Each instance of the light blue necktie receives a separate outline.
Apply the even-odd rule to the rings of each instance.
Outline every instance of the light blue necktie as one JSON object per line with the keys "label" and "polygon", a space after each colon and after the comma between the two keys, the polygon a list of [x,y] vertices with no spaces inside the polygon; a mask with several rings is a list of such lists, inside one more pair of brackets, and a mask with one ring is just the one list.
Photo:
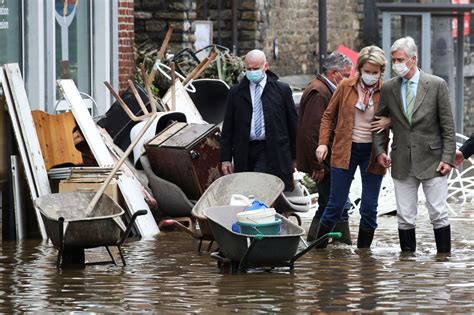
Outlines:
{"label": "light blue necktie", "polygon": [[255,88],[254,103],[253,113],[254,117],[255,129],[255,134],[258,139],[262,134],[263,130],[263,112],[261,96],[262,92],[262,88],[260,84],[256,84]]}
{"label": "light blue necktie", "polygon": [[414,108],[415,102],[415,97],[412,85],[414,82],[410,81],[407,81],[406,84],[406,115],[410,124],[411,124],[412,120],[412,116]]}

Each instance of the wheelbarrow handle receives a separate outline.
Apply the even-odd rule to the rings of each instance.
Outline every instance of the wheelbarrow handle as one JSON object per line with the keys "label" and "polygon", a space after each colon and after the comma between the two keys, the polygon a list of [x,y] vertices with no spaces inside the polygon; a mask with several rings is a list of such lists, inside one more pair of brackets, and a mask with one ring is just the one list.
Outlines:
{"label": "wheelbarrow handle", "polygon": [[122,237],[117,244],[119,246],[121,246],[125,241],[128,237],[130,233],[132,228],[135,221],[138,216],[142,216],[147,214],[147,210],[139,210],[135,212],[134,212],[126,229]]}
{"label": "wheelbarrow handle", "polygon": [[342,234],[341,232],[331,232],[324,235],[310,243],[307,247],[296,254],[291,260],[291,264],[305,254],[315,247],[328,238],[339,238],[343,235]]}

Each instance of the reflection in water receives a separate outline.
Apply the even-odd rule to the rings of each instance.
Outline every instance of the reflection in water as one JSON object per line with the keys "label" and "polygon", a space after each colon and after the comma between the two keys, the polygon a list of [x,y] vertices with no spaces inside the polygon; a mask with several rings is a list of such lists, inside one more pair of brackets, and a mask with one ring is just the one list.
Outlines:
{"label": "reflection in water", "polygon": [[[111,265],[88,265],[83,268],[55,270],[56,252],[50,244],[38,241],[4,242],[0,248],[0,312],[49,310],[54,311],[80,311],[99,312],[148,311],[157,310],[173,312],[299,312],[378,311],[430,311],[463,312],[474,310],[474,263],[472,259],[474,240],[474,211],[469,209],[457,209],[457,214],[452,218],[453,240],[453,254],[449,257],[436,255],[434,236],[425,211],[421,211],[417,231],[417,252],[413,254],[400,254],[395,217],[381,217],[372,250],[358,250],[355,246],[331,245],[325,250],[313,250],[297,261],[293,272],[281,269],[233,275],[220,272],[209,255],[196,253],[197,243],[178,231],[163,232],[156,240],[130,242],[123,247],[128,264],[125,268]],[[104,249],[87,250],[86,259],[94,261],[109,259]],[[355,223],[352,232],[355,237],[358,218],[354,214],[350,220]],[[310,218],[305,218],[305,225],[309,224]]]}

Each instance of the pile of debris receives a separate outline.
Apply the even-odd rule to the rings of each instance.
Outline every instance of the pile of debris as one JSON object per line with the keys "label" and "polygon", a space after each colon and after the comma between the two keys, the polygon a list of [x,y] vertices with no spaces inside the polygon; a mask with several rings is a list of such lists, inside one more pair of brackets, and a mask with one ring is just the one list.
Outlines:
{"label": "pile of debris", "polygon": [[[225,112],[225,102],[229,88],[226,82],[217,78],[211,78],[206,73],[218,72],[216,76],[235,81],[242,72],[241,60],[229,68],[227,60],[236,60],[228,51],[211,48],[208,55],[200,59],[196,59],[194,64],[163,59],[171,29],[154,63],[144,60],[151,68],[147,75],[144,66],[139,82],[129,81],[129,89],[119,96],[106,81],[106,85],[117,101],[97,123],[90,114],[73,80],[58,80],[58,88],[69,105],[70,113],[50,114],[40,111],[31,111],[18,64],[6,64],[0,71],[8,108],[32,200],[35,205],[37,226],[43,239],[51,238],[50,227],[45,226],[42,210],[37,201],[45,196],[72,191],[98,191],[88,207],[90,213],[104,193],[126,210],[125,220],[131,221],[132,215],[142,210],[147,210],[147,214],[136,217],[133,232],[143,237],[152,237],[160,232],[159,224],[165,218],[184,217],[183,222],[189,225],[193,224],[190,219],[193,204],[213,181],[221,176],[218,159],[220,126]],[[16,232],[18,239],[24,239],[27,235],[24,209],[17,205],[15,210]],[[167,87],[159,86],[162,97],[158,97],[152,92],[153,83],[167,81]],[[21,194],[20,185],[16,185],[15,204],[20,205]],[[66,208],[61,210],[61,204],[56,211],[67,218]],[[198,79],[203,73],[206,79]]]}

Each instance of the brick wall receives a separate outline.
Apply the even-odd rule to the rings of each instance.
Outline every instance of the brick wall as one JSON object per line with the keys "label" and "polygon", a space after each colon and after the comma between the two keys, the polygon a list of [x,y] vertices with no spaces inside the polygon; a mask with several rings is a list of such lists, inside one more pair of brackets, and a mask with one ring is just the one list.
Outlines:
{"label": "brick wall", "polygon": [[119,57],[118,55],[119,79],[119,90],[122,91],[126,89],[128,85],[126,80],[134,78],[135,67],[134,62],[134,0],[119,0],[118,5],[119,12],[118,17],[118,49]]}

